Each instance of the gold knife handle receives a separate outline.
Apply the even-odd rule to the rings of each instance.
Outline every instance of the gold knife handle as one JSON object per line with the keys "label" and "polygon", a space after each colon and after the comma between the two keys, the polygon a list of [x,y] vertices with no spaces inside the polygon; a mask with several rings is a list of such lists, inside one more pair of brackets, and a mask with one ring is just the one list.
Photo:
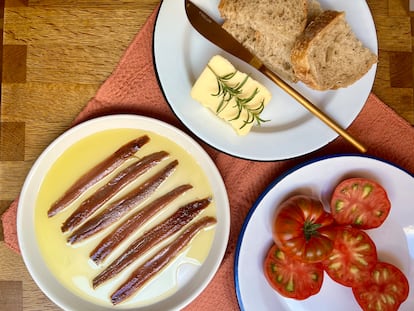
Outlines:
{"label": "gold knife handle", "polygon": [[[364,153],[368,150],[363,145],[347,132],[342,128],[332,119],[302,95],[299,93],[288,84],[275,74],[264,65],[263,64],[259,67],[255,67],[261,72],[270,79],[277,85],[295,99],[313,114],[341,136],[357,148],[360,152]],[[254,58],[252,61],[254,62]]]}

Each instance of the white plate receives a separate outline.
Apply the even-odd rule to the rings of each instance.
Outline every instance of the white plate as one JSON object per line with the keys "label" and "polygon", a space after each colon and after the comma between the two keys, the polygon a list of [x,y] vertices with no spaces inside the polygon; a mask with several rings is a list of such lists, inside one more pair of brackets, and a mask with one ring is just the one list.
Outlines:
{"label": "white plate", "polygon": [[383,225],[377,229],[367,230],[368,234],[372,237],[376,245],[380,259],[394,264],[400,268],[408,278],[411,287],[408,299],[401,306],[400,311],[414,310],[414,208],[412,208],[414,183],[414,178],[404,170],[390,163],[374,158],[363,156],[349,156],[345,155],[320,159],[307,163],[288,172],[273,182],[269,187],[257,200],[245,221],[238,242],[235,261],[235,277],[237,296],[241,309],[247,311],[262,310],[298,311],[323,310],[348,311],[360,309],[353,296],[352,289],[336,284],[326,273],[321,290],[318,294],[302,301],[284,298],[271,288],[263,274],[263,261],[268,250],[272,244],[271,222],[276,206],[290,195],[294,193],[302,193],[319,197],[327,207],[334,186],[343,179],[349,177],[363,177],[375,180],[381,184],[386,190],[392,205],[390,213]]}
{"label": "white plate", "polygon": [[214,275],[220,264],[226,248],[228,239],[230,218],[228,198],[223,181],[215,165],[207,154],[194,140],[178,129],[160,121],[145,117],[129,115],[115,115],[91,120],[81,124],[69,130],[55,140],[41,155],[35,163],[28,175],[23,187],[20,198],[17,217],[17,227],[19,244],[24,261],[31,275],[40,288],[52,301],[65,310],[111,310],[115,309],[132,310],[120,305],[115,308],[99,306],[81,298],[70,291],[59,282],[48,268],[40,252],[35,232],[34,214],[36,198],[44,177],[53,164],[67,149],[80,140],[91,135],[105,130],[120,129],[136,129],[156,133],[176,143],[189,153],[197,162],[204,172],[211,186],[216,205],[216,214],[217,222],[211,248],[203,264],[186,275],[184,279],[179,282],[177,289],[173,294],[160,301],[148,306],[136,307],[133,310],[171,310],[182,308],[193,300],[207,285]]}
{"label": "white plate", "polygon": [[[163,1],[157,18],[154,35],[154,55],[155,65],[161,87],[167,100],[177,117],[197,136],[210,145],[223,152],[242,158],[265,161],[286,159],[306,154],[319,148],[336,138],[337,134],[288,95],[252,67],[223,51],[200,35],[189,23],[185,13],[184,1]],[[251,75],[266,86],[272,92],[272,99],[262,114],[263,118],[272,121],[263,123],[261,127],[254,126],[250,135],[240,137],[227,125],[191,98],[190,91],[195,81],[212,56],[219,54],[231,61],[238,69]],[[348,88],[332,91],[321,92],[311,90],[300,82],[293,86],[327,114],[337,121],[340,126],[347,128],[356,117],[364,105],[372,87],[376,71],[376,64],[364,77]],[[374,52],[377,52],[377,40],[375,26],[366,1],[362,0],[345,1],[327,0],[320,0],[322,7],[346,12],[346,19],[362,42]],[[218,0],[194,0],[197,5],[218,21],[221,19],[217,8]]]}

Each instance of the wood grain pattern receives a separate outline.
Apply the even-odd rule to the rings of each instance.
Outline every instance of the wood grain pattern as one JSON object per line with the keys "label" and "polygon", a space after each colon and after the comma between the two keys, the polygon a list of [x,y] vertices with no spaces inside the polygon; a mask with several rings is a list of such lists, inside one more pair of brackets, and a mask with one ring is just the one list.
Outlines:
{"label": "wood grain pattern", "polygon": [[[34,161],[51,141],[67,129],[73,119],[79,112],[113,70],[124,51],[147,18],[160,0],[120,1],[107,0],[91,1],[82,0],[74,1],[65,1],[39,0],[35,1],[3,0],[0,20],[2,28],[2,82],[0,130],[0,216],[17,195],[30,168]],[[40,290],[29,275],[20,256],[12,252],[2,243],[3,235],[0,227],[0,310],[15,311],[26,310],[60,310]]]}
{"label": "wood grain pattern", "polygon": [[[1,9],[0,20],[2,47],[0,66],[2,81],[0,108],[0,214],[4,212],[19,192],[26,176],[34,161],[50,142],[64,131],[113,70],[128,45],[160,0],[124,0],[120,1],[106,0],[0,0]],[[413,74],[413,53],[414,13],[409,13],[407,0],[368,0],[377,30],[379,46],[379,62],[373,92],[407,121],[414,125]],[[0,231],[0,310],[59,310],[38,288],[29,275],[20,256],[7,249],[2,241],[4,237]]]}
{"label": "wood grain pattern", "polygon": [[367,2],[371,10],[377,31],[379,51],[379,61],[377,69],[377,73],[373,88],[373,92],[383,101],[396,111],[400,115],[414,126],[413,78],[412,53],[413,44],[412,39],[414,13],[409,12],[409,2],[405,0],[368,0]]}
{"label": "wood grain pattern", "polygon": [[22,281],[0,281],[0,300],[2,303],[2,307],[5,310],[15,311],[22,310],[22,296],[23,290]]}

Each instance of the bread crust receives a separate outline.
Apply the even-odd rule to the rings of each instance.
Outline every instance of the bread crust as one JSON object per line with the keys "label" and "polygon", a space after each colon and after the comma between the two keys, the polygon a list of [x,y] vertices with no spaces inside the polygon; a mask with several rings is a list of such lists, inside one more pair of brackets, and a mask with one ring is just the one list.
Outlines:
{"label": "bread crust", "polygon": [[378,60],[377,56],[362,44],[352,31],[345,18],[345,12],[330,10],[323,11],[317,0],[297,0],[293,1],[283,0],[221,0],[218,6],[221,15],[225,21],[222,27],[260,59],[271,70],[284,79],[295,83],[300,80],[313,89],[318,90],[336,89],[349,86],[365,75]]}
{"label": "bread crust", "polygon": [[317,17],[309,24],[304,32],[297,39],[292,49],[291,56],[292,65],[296,76],[303,82],[314,89],[321,89],[310,70],[311,67],[309,61],[308,54],[310,46],[315,39],[321,36],[331,28],[334,20],[343,16],[345,12],[331,11],[325,11]]}
{"label": "bread crust", "polygon": [[[334,81],[329,81],[331,86],[322,85],[312,71],[312,68],[310,50],[314,44],[332,30],[332,28],[337,26],[341,19],[345,20],[345,13],[331,10],[327,10],[322,13],[312,22],[308,25],[303,33],[297,39],[291,53],[291,62],[296,76],[302,81],[310,87],[317,90],[337,89],[337,88],[349,86],[366,74],[372,65],[377,62],[377,58],[375,55],[371,54],[370,58],[366,60],[366,66],[363,68],[358,68],[359,72],[355,71],[354,70],[352,78],[347,81],[341,81],[341,83]],[[342,68],[338,68],[339,71]]]}
{"label": "bread crust", "polygon": [[229,9],[227,8],[228,6],[228,1],[226,0],[221,0],[218,5],[218,9],[220,14],[222,18],[225,18],[225,12]]}
{"label": "bread crust", "polygon": [[222,13],[226,11],[227,1],[228,0],[221,0],[218,5],[218,9],[222,17],[224,18],[223,14]]}

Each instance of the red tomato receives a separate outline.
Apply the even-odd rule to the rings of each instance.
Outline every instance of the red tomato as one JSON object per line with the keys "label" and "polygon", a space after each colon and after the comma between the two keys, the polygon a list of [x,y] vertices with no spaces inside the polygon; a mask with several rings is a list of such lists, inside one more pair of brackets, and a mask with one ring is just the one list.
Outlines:
{"label": "red tomato", "polygon": [[334,190],[331,200],[331,211],[334,218],[337,223],[343,225],[351,225],[363,229],[367,229],[379,227],[384,222],[388,215],[391,207],[391,205],[386,192],[384,188],[376,182],[363,178],[351,178],[345,180],[338,184]]}
{"label": "red tomato", "polygon": [[377,261],[377,254],[376,247],[374,243],[367,233],[359,229],[350,227],[343,227],[341,228],[337,228],[337,233],[333,249],[329,257],[323,261],[324,268],[328,275],[335,281],[345,286],[351,287],[361,283],[363,281],[368,277],[370,269],[373,268]]}
{"label": "red tomato", "polygon": [[323,260],[331,253],[335,236],[335,231],[333,225],[334,221],[330,213],[325,211],[321,202],[311,197],[303,195],[295,195],[280,204],[276,212],[273,224],[273,238],[275,242],[288,256],[307,262],[318,262]]}
{"label": "red tomato", "polygon": [[407,299],[409,292],[409,284],[407,279],[403,273],[396,267],[391,264],[383,262],[378,262],[371,271],[370,275],[367,281],[353,288],[353,293],[358,303],[364,311],[374,311],[378,310],[387,311],[398,311],[399,305]]}
{"label": "red tomato", "polygon": [[322,285],[324,272],[321,263],[304,263],[287,256],[277,245],[273,244],[268,253],[265,259],[264,266],[264,274],[269,283],[277,292],[286,297],[302,300],[316,294],[320,291]]}

